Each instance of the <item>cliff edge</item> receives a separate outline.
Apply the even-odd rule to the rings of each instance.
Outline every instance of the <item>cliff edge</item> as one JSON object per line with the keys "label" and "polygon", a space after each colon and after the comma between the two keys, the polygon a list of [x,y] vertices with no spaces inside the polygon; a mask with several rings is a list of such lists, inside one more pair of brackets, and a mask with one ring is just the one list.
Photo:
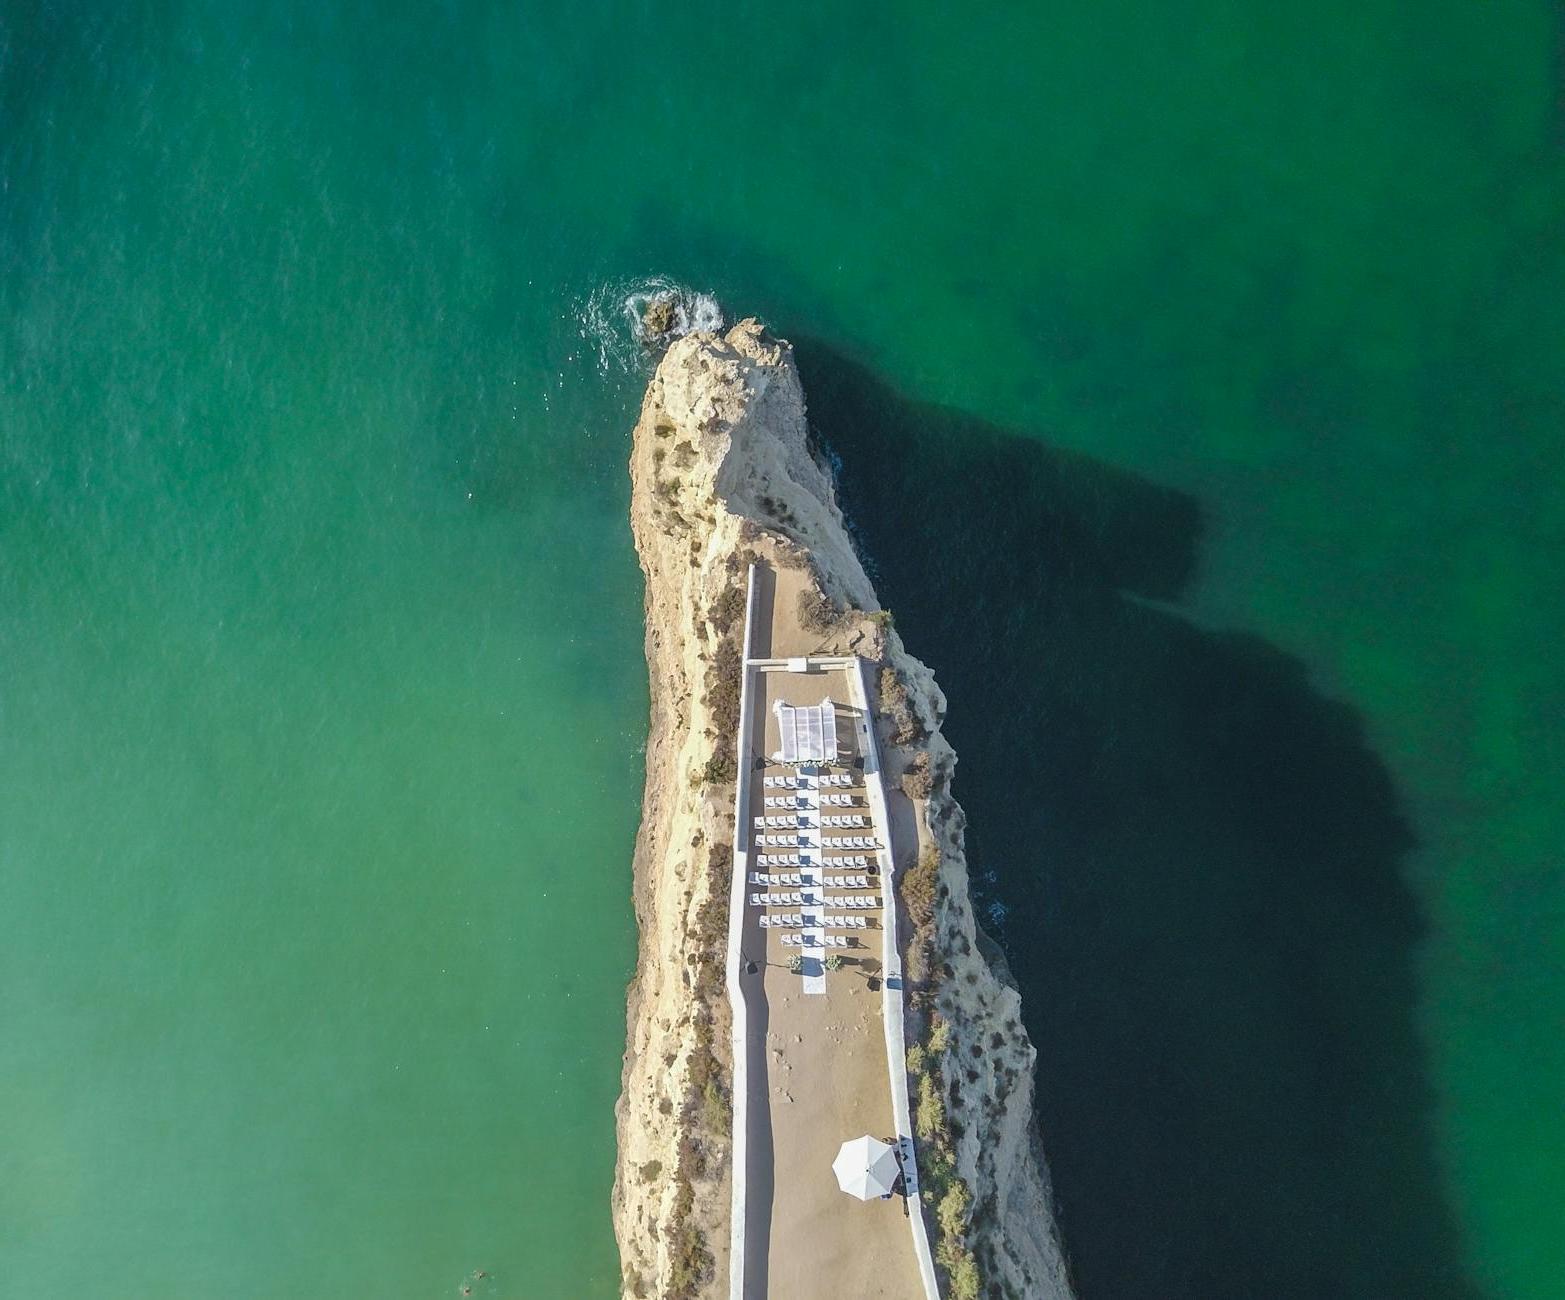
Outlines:
{"label": "cliff edge", "polygon": [[907,976],[905,1035],[926,1216],[941,1268],[942,1295],[1070,1296],[1033,1114],[1034,1049],[1021,1023],[1019,994],[972,914],[964,849],[964,814],[949,792],[956,757],[940,732],[947,703],[928,668],[907,653],[848,539],[831,477],[808,439],[804,395],[790,347],[748,319],[725,335],[691,334],[673,342],[650,382],[635,430],[631,461],[633,534],[646,581],[646,640],[651,706],[643,816],[634,854],[634,888],[641,947],[630,991],[613,1206],[625,1296],[727,1296],[732,1096],[730,1013],[724,988],[746,571],[755,562],[776,571],[819,653],[862,656],[875,683],[876,723],[888,778],[916,830],[917,850],[902,853],[895,872]]}

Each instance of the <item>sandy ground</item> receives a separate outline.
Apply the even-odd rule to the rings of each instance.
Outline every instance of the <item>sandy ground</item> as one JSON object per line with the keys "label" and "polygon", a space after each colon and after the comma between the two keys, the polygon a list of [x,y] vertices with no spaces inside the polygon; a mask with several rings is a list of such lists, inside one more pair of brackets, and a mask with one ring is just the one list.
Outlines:
{"label": "sandy ground", "polygon": [[868,990],[861,973],[847,967],[828,976],[828,993],[822,997],[804,996],[786,969],[769,971],[771,1019],[767,1037],[768,1087],[775,1156],[775,1195],[769,1246],[771,1300],[833,1296],[917,1297],[923,1293],[902,1198],[861,1202],[839,1191],[831,1166],[842,1141],[864,1134],[891,1138],[893,1127],[879,995]]}

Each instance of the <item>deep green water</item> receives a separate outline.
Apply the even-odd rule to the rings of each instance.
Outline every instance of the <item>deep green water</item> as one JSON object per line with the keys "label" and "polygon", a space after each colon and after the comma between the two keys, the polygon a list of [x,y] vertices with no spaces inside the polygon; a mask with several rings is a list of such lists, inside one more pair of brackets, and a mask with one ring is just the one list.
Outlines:
{"label": "deep green water", "polygon": [[641,380],[586,323],[588,304],[651,272],[711,290],[798,340],[815,413],[904,633],[947,684],[975,855],[1042,1048],[1040,1114],[1083,1297],[1552,1297],[1564,1294],[1565,897],[1559,867],[1565,312],[1560,25],[1550,7],[1206,4],[1042,6],[958,18],[949,7],[537,6],[11,4],[0,24],[0,1296],[443,1296],[484,1267],[494,1296],[609,1296],[617,1271],[607,1213],[646,689],[622,464]]}

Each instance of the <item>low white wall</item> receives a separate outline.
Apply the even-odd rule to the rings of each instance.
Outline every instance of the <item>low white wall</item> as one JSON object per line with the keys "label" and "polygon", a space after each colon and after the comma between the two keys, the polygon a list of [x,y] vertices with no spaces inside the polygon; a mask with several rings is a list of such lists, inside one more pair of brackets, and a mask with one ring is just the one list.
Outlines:
{"label": "low white wall", "polygon": [[748,1117],[748,1015],[740,980],[745,897],[744,886],[748,873],[750,834],[747,819],[753,768],[749,758],[749,737],[752,723],[753,697],[751,686],[755,670],[750,666],[757,599],[757,567],[752,563],[748,569],[746,614],[736,757],[737,768],[726,984],[732,1013],[732,1105],[730,1285],[730,1300],[744,1300],[747,1203],[746,1192]]}

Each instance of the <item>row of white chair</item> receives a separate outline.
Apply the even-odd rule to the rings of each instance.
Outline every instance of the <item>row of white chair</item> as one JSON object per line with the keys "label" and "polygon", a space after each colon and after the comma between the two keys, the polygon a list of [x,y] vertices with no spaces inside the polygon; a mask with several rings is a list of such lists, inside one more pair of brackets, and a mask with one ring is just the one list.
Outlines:
{"label": "row of white chair", "polygon": [[[750,872],[748,878],[749,884],[770,887],[785,887],[790,886],[811,887],[803,878],[803,873],[788,873]],[[820,877],[818,888],[866,889],[874,887],[868,874],[825,874]]]}
{"label": "row of white chair", "polygon": [[[828,934],[821,936],[821,941],[824,946],[845,948],[853,946],[851,937],[846,935],[832,935]],[[781,941],[785,946],[804,947],[815,946],[809,942],[809,936],[801,934],[785,934],[781,936]]]}
{"label": "row of white chair", "polygon": [[823,836],[822,841],[823,847],[842,847],[860,849],[876,849],[880,847],[878,841],[872,837],[852,836]]}
{"label": "row of white chair", "polygon": [[797,833],[789,835],[782,835],[778,834],[770,835],[764,834],[756,837],[759,844],[764,847],[799,847],[800,837]]}
{"label": "row of white chair", "polygon": [[794,789],[813,789],[829,787],[851,787],[860,784],[859,780],[851,774],[832,774],[802,775],[769,775],[764,777],[763,784],[769,788]]}
{"label": "row of white chair", "polygon": [[824,793],[820,795],[819,801],[823,806],[851,807],[857,805],[857,796],[850,794]]}
{"label": "row of white chair", "polygon": [[[824,914],[819,917],[805,917],[802,924],[817,928],[866,930],[869,925],[869,919],[865,917],[834,914]],[[762,928],[787,928],[791,918],[772,916],[761,918]]]}
{"label": "row of white chair", "polygon": [[767,815],[753,817],[753,825],[758,829],[766,828],[787,829],[800,827],[800,818],[796,815]]}
{"label": "row of white chair", "polygon": [[880,897],[876,895],[867,896],[847,895],[833,896],[827,895],[822,898],[822,906],[855,909],[877,909],[880,905]]}
{"label": "row of white chair", "polygon": [[[822,861],[825,865],[838,867],[847,866],[854,866],[867,868],[872,865],[870,857],[863,855],[823,854]],[[764,862],[764,854],[761,858]]]}
{"label": "row of white chair", "polygon": [[868,817],[861,815],[822,815],[821,822],[822,827],[842,828],[866,827],[870,824]]}

